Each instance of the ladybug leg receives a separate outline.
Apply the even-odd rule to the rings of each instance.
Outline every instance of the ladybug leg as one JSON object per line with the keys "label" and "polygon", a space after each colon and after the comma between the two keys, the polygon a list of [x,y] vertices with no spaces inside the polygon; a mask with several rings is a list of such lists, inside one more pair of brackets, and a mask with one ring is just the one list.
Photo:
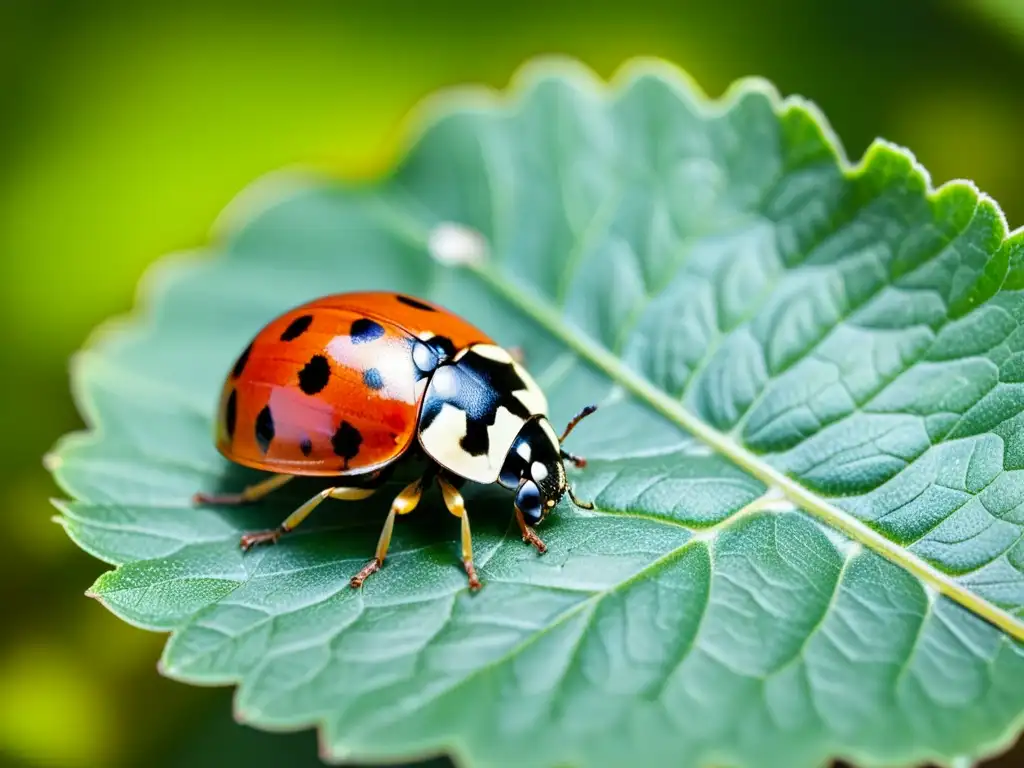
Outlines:
{"label": "ladybug leg", "polygon": [[526,523],[522,513],[517,506],[515,510],[516,519],[521,531],[523,541],[533,545],[537,550],[539,554],[544,554],[547,550],[546,546],[532,528]]}
{"label": "ladybug leg", "polygon": [[461,519],[461,539],[463,563],[469,580],[469,588],[473,591],[479,590],[482,586],[478,578],[473,561],[471,536],[468,516],[462,495],[453,485],[441,476],[438,480],[446,506],[451,513]]}
{"label": "ladybug leg", "polygon": [[358,500],[367,498],[374,493],[376,489],[360,488],[333,487],[325,489],[311,498],[288,516],[281,525],[274,529],[242,535],[240,542],[241,548],[245,551],[258,544],[265,543],[276,543],[281,536],[291,531],[304,521],[309,514],[327,498],[331,498],[343,500]]}
{"label": "ladybug leg", "polygon": [[377,571],[382,567],[391,539],[396,515],[403,515],[412,512],[420,501],[425,485],[429,480],[429,476],[420,478],[406,486],[394,499],[380,536],[374,558],[350,579],[350,585],[354,588],[361,587],[366,578]]}
{"label": "ladybug leg", "polygon": [[292,479],[293,475],[277,474],[244,489],[240,493],[228,494],[208,494],[200,492],[193,495],[193,503],[199,505],[239,505],[257,501],[285,484]]}

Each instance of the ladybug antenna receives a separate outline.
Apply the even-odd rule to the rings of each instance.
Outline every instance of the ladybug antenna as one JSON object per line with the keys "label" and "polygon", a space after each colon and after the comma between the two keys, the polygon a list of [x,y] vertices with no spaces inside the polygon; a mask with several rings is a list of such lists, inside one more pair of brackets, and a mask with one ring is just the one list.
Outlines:
{"label": "ladybug antenna", "polygon": [[572,501],[577,507],[588,510],[594,509],[594,502],[584,502],[579,500],[574,493],[571,485],[567,485],[566,489]]}
{"label": "ladybug antenna", "polygon": [[560,443],[564,441],[580,421],[592,414],[597,410],[597,405],[588,405],[579,411],[570,421],[559,439]]}
{"label": "ladybug antenna", "polygon": [[[559,443],[563,443],[580,421],[592,414],[597,410],[597,405],[593,404],[584,407],[571,419],[559,439]],[[578,468],[582,468],[586,466],[586,460],[560,448],[560,455],[562,459],[572,462]],[[580,508],[590,510],[594,509],[594,502],[584,502],[579,500],[576,496],[571,485],[566,484],[566,489],[573,503]]]}

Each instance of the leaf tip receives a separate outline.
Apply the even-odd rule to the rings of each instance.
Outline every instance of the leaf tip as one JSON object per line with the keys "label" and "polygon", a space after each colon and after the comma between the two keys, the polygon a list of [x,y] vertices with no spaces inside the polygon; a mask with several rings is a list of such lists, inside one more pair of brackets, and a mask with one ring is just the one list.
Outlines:
{"label": "leaf tip", "polygon": [[43,455],[42,460],[43,467],[48,471],[52,473],[58,471],[63,464],[63,457],[58,453],[54,451],[50,451]]}
{"label": "leaf tip", "polygon": [[870,171],[880,173],[884,179],[896,175],[912,177],[921,191],[929,192],[934,190],[930,173],[918,160],[911,149],[880,137],[875,137],[854,170],[860,175]]}
{"label": "leaf tip", "polygon": [[317,751],[320,761],[326,764],[338,763],[345,760],[347,750],[337,749],[332,749],[325,727],[321,726],[316,728],[317,740]]}
{"label": "leaf tip", "polygon": [[163,656],[156,663],[157,673],[164,677],[173,678],[175,677],[175,670]]}
{"label": "leaf tip", "polygon": [[1008,219],[998,201],[980,189],[974,181],[967,179],[955,179],[943,185],[943,188],[950,185],[955,185],[972,190],[977,199],[978,209],[986,209],[998,223],[999,232],[1004,243],[1019,232],[1011,231]]}
{"label": "leaf tip", "polygon": [[68,523],[70,522],[68,518],[73,516],[70,511],[71,507],[70,503],[66,498],[50,497],[48,500],[51,506],[56,510],[58,514],[51,516],[50,520],[66,528]]}
{"label": "leaf tip", "polygon": [[96,600],[109,609],[109,606],[105,599],[103,587],[105,582],[114,571],[109,571],[100,575],[86,591],[85,596]]}
{"label": "leaf tip", "polygon": [[240,725],[249,726],[261,721],[263,713],[260,709],[249,706],[245,706],[238,702],[239,697],[238,693],[240,689],[236,689],[235,702],[232,708],[232,719]]}
{"label": "leaf tip", "polygon": [[[695,77],[672,61],[654,56],[636,56],[623,62],[608,81],[614,90],[625,90],[635,81],[650,77],[655,77],[684,92],[686,96],[705,103],[709,101],[709,97]],[[742,91],[744,81],[738,81],[731,84],[728,90],[738,89]],[[761,78],[749,78],[752,87],[752,82]]]}
{"label": "leaf tip", "polygon": [[543,83],[555,79],[569,82],[580,88],[600,92],[603,88],[602,79],[596,72],[579,59],[563,54],[548,54],[531,58],[522,64],[511,76],[507,92],[516,96],[529,92]]}

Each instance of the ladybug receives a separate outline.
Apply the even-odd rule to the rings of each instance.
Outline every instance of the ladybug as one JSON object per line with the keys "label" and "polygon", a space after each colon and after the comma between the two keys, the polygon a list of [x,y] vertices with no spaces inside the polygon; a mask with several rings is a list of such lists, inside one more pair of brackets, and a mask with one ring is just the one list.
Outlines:
{"label": "ladybug", "polygon": [[594,505],[577,500],[567,481],[564,461],[585,467],[585,460],[563,450],[561,444],[578,422],[597,407],[584,407],[558,437],[548,421],[546,397],[512,352],[505,350],[477,328],[437,304],[394,292],[358,292],[326,296],[294,308],[268,323],[238,357],[223,384],[216,420],[216,447],[229,461],[274,474],[236,494],[194,496],[196,503],[222,505],[255,502],[299,475],[343,478],[302,504],[275,529],[243,535],[241,549],[275,541],[298,526],[324,499],[362,500],[381,486],[401,460],[422,459],[427,469],[394,498],[373,559],[350,580],[355,589],[383,566],[396,516],[413,512],[426,488],[436,479],[447,509],[461,520],[462,559],[472,591],[481,587],[473,562],[469,518],[459,488],[467,481],[498,484],[514,492],[515,516],[523,538],[542,554],[547,549],[533,529],[567,492],[576,505],[590,510]]}

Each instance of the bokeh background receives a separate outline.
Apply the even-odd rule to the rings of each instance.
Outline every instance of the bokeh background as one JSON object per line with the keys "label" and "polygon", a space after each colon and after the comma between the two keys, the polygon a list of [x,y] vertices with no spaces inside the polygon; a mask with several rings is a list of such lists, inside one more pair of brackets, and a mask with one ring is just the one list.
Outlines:
{"label": "bokeh background", "polygon": [[[416,100],[439,87],[475,81],[502,87],[524,58],[557,52],[580,58],[605,77],[634,54],[663,56],[683,66],[715,97],[735,78],[755,73],[772,79],[784,94],[800,93],[821,105],[853,159],[878,135],[912,148],[937,182],[966,176],[1002,203],[1012,228],[1024,224],[1024,40],[1024,0],[645,0],[557,3],[540,0],[411,3],[292,0],[285,2],[0,0],[0,502],[5,540],[0,548],[0,766],[317,766],[313,735],[267,735],[234,725],[230,716],[230,691],[192,688],[160,678],[155,667],[163,637],[128,627],[82,593],[105,567],[76,549],[52,521],[48,499],[57,493],[40,461],[58,435],[81,426],[68,391],[67,360],[98,322],[131,308],[136,283],[148,264],[166,253],[202,245],[218,212],[250,181],[281,166],[304,164],[347,175],[372,173],[394,148],[399,121]],[[1001,765],[1024,765],[1021,748]]]}

